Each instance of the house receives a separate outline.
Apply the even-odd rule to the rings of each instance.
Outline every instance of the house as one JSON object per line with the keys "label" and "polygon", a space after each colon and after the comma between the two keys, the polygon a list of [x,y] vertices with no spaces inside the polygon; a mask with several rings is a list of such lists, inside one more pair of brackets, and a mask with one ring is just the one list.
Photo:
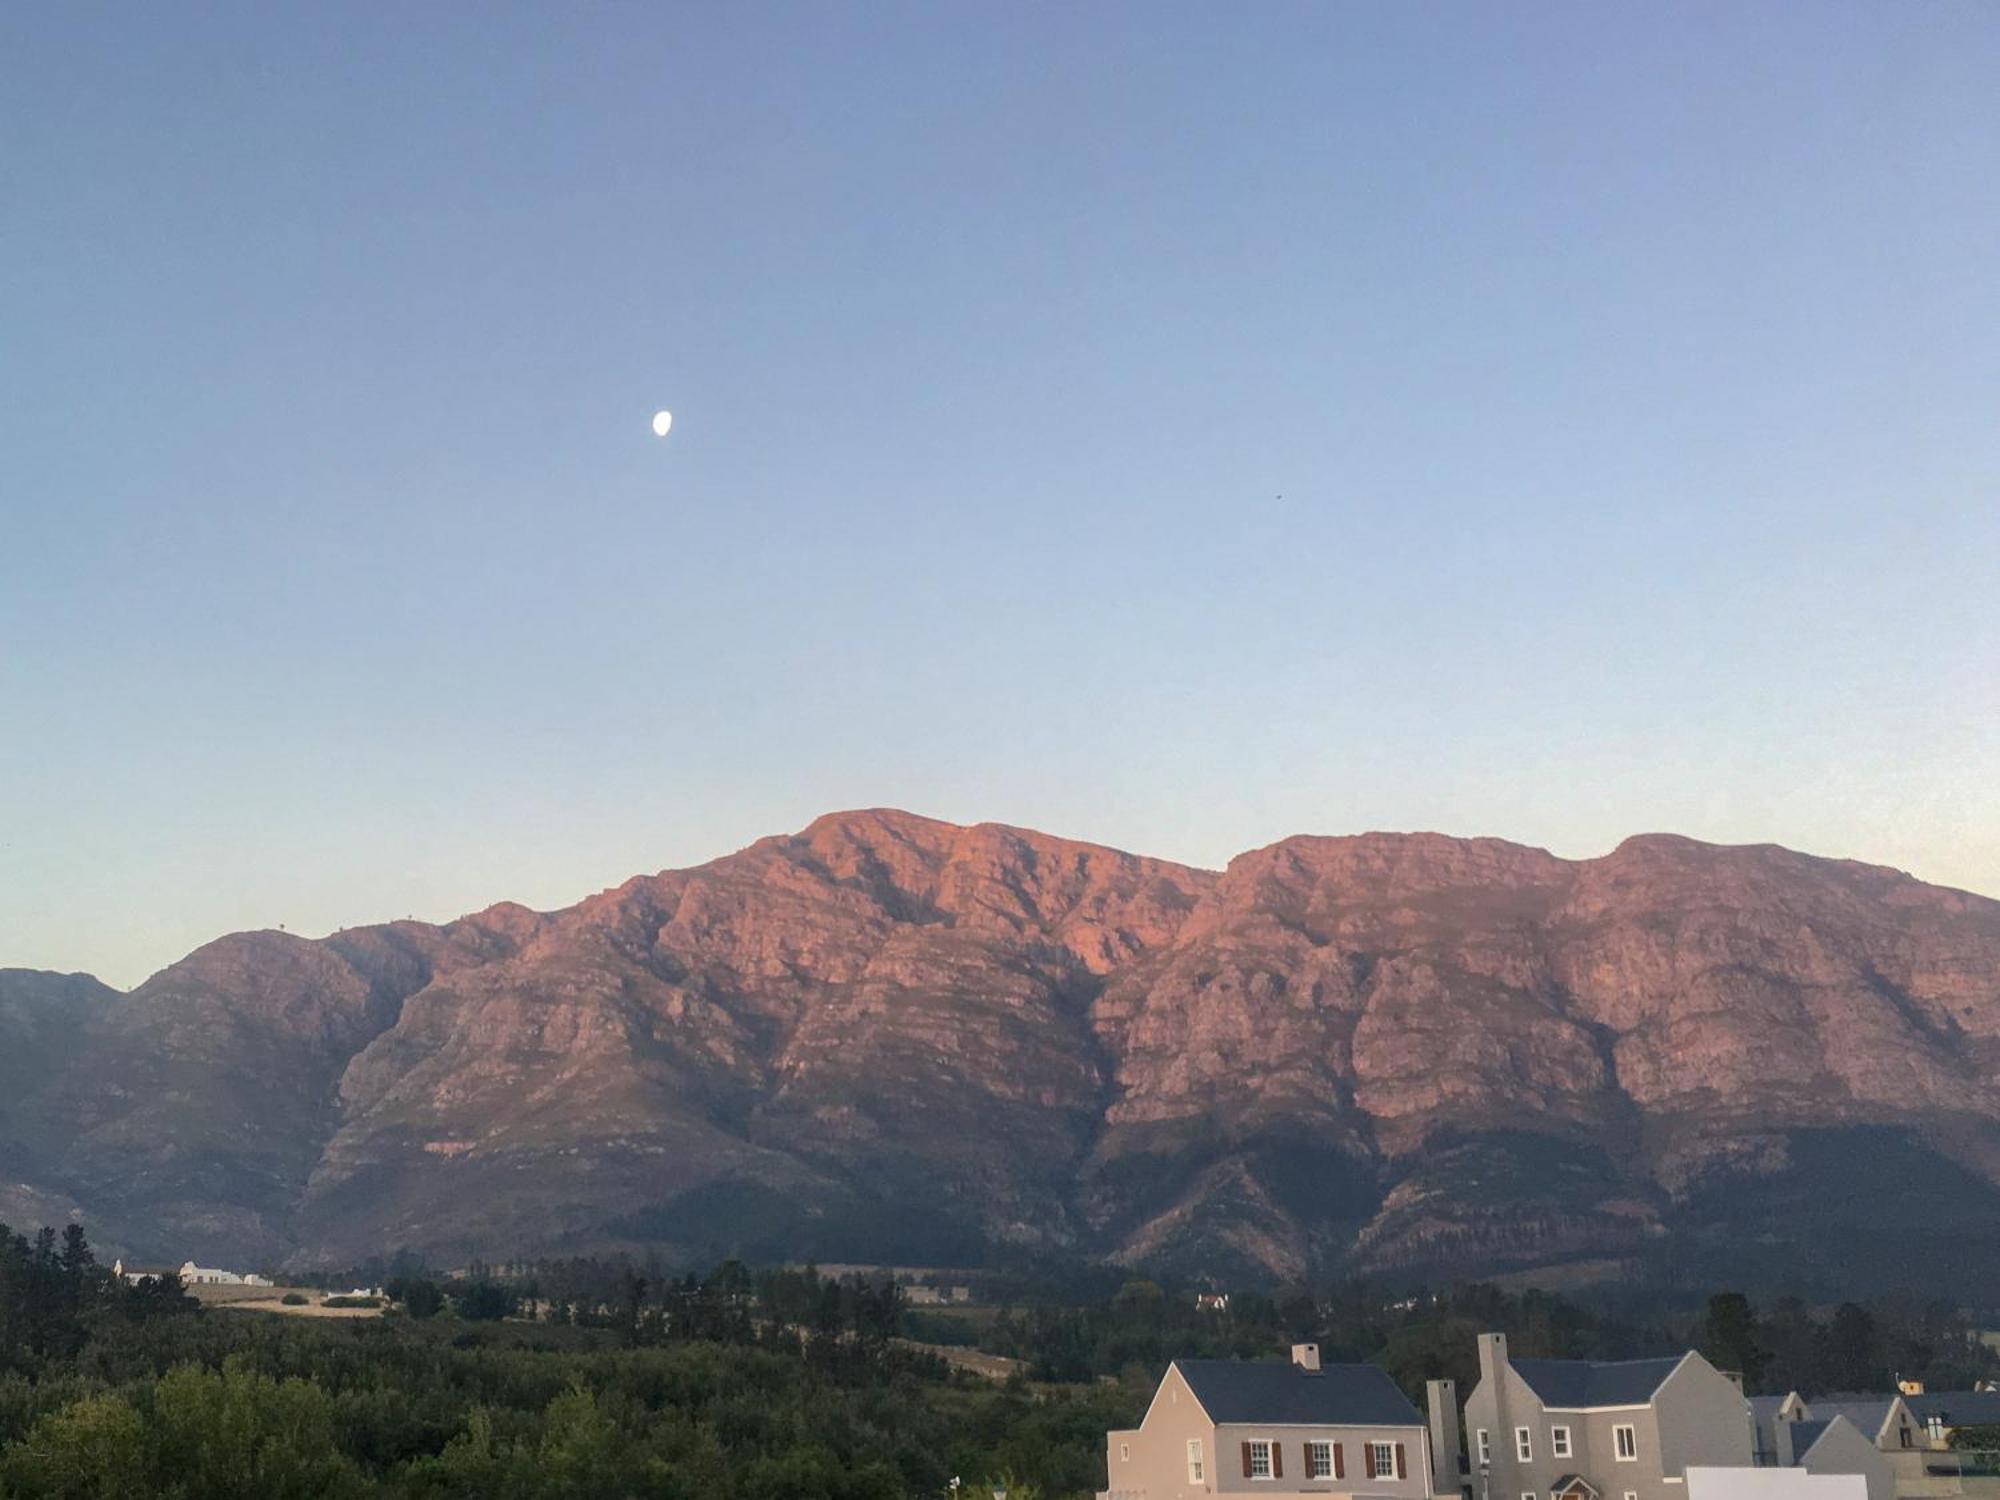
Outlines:
{"label": "house", "polygon": [[1921,1425],[1902,1395],[1836,1394],[1804,1399],[1798,1407],[1799,1419],[1825,1422],[1837,1416],[1845,1417],[1882,1452],[1908,1451],[1922,1446]]}
{"label": "house", "polygon": [[1781,1424],[1809,1419],[1803,1396],[1795,1391],[1783,1395],[1750,1396],[1747,1402],[1751,1415],[1754,1445],[1754,1463],[1759,1466],[1778,1466],[1780,1462],[1776,1428]]}
{"label": "house", "polygon": [[911,1283],[902,1287],[903,1296],[910,1306],[966,1305],[972,1301],[971,1288],[966,1285],[937,1286],[925,1284]]}
{"label": "house", "polygon": [[1894,1500],[1898,1492],[1897,1476],[1888,1456],[1848,1416],[1837,1414],[1828,1419],[1791,1421],[1779,1424],[1777,1431],[1778,1450],[1776,1467],[1799,1469],[1813,1475],[1854,1475],[1864,1480],[1866,1500]]}
{"label": "house", "polygon": [[1176,1500],[1219,1494],[1367,1496],[1388,1500],[1427,1500],[1436,1493],[1424,1419],[1383,1370],[1369,1364],[1321,1364],[1317,1344],[1294,1345],[1289,1361],[1176,1360],[1167,1370],[1139,1427],[1107,1434],[1107,1487],[1098,1500]]}
{"label": "house", "polygon": [[187,1286],[206,1285],[232,1285],[269,1286],[273,1283],[267,1278],[252,1274],[241,1274],[219,1269],[202,1267],[190,1259],[179,1268],[181,1279]]}
{"label": "house", "polygon": [[[1811,1466],[1828,1473],[1837,1462],[1848,1471],[1871,1475],[1871,1500],[1882,1486],[1875,1466],[1854,1453],[1854,1445],[1837,1436],[1829,1441],[1816,1431],[1837,1420],[1853,1427],[1888,1473],[1894,1495],[1903,1500],[1978,1494],[2000,1500],[2000,1479],[1988,1473],[1985,1460],[1950,1451],[1952,1434],[1961,1428],[2000,1424],[2000,1393],[1981,1391],[1841,1394],[1807,1399],[1795,1391],[1781,1397],[1755,1397],[1748,1402],[1757,1436],[1758,1465],[1790,1465],[1792,1455],[1810,1452]],[[1846,1461],[1834,1456],[1844,1450],[1852,1456]]]}
{"label": "house", "polygon": [[1984,1390],[1927,1393],[1920,1390],[1901,1399],[1931,1447],[1938,1448],[1950,1447],[1953,1431],[1966,1427],[2000,1426],[2000,1391]]}
{"label": "house", "polygon": [[[1886,1470],[1893,1493],[1906,1497],[1961,1492],[1954,1476],[1943,1475],[1934,1464],[1933,1452],[1943,1441],[1932,1441],[1911,1403],[1927,1398],[1888,1394],[1845,1393],[1807,1398],[1794,1391],[1782,1397],[1754,1397],[1748,1402],[1756,1432],[1758,1465],[1788,1466],[1825,1425],[1837,1419],[1855,1429]],[[1875,1474],[1878,1466],[1857,1460],[1844,1471]],[[1823,1471],[1834,1461],[1822,1452],[1815,1461]],[[1837,1436],[1833,1447],[1846,1450],[1854,1445]],[[1802,1424],[1816,1429],[1812,1434],[1790,1431]],[[1874,1494],[1880,1480],[1871,1480],[1871,1500],[1881,1500]]]}
{"label": "house", "polygon": [[146,1265],[134,1262],[128,1263],[121,1258],[113,1262],[112,1275],[135,1287],[143,1281],[150,1280],[164,1282],[179,1275],[179,1268],[165,1265]]}
{"label": "house", "polygon": [[1750,1417],[1740,1386],[1695,1351],[1662,1358],[1610,1362],[1510,1358],[1504,1334],[1488,1333],[1479,1338],[1480,1381],[1466,1400],[1464,1421],[1471,1440],[1470,1465],[1475,1500],[1685,1500],[1685,1471],[1689,1466],[1752,1467],[1754,1451]]}
{"label": "house", "polygon": [[1196,1294],[1196,1306],[1198,1310],[1213,1312],[1227,1312],[1230,1300],[1228,1293],[1202,1292]]}

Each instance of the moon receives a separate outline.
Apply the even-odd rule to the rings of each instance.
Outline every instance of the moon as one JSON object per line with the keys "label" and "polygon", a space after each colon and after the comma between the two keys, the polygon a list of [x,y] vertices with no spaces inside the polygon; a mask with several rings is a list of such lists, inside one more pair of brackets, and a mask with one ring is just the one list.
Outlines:
{"label": "moon", "polygon": [[668,435],[673,421],[672,412],[665,410],[660,410],[653,416],[651,424],[653,433],[660,438]]}

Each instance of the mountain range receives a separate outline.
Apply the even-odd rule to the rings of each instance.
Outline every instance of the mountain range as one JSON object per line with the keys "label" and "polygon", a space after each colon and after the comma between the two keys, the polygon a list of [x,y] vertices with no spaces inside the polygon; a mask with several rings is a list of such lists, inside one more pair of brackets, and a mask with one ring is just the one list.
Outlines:
{"label": "mountain range", "polygon": [[1209,871],[994,824],[966,827],[879,809],[838,814],[705,865],[638,877],[555,913],[504,903],[441,926],[405,920],[311,939],[269,931],[222,936],[125,994],[84,976],[0,969],[0,1219],[24,1225],[82,1215],[102,1242],[144,1257],[337,1266],[407,1247],[438,1261],[617,1251],[968,1266],[1047,1256],[1229,1281],[1364,1275],[1411,1283],[1477,1275],[1718,1277],[1840,1292],[1895,1284],[1952,1295],[2000,1261],[2000,903],[1863,864],[1651,834],[1578,862],[1496,839],[1394,834],[1289,838]]}

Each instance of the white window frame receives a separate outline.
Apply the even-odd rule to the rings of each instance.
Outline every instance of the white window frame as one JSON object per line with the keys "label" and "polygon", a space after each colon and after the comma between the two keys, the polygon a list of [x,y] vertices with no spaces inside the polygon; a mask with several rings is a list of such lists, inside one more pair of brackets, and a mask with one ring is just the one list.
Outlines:
{"label": "white window frame", "polygon": [[1551,1427],[1551,1454],[1553,1458],[1564,1459],[1572,1457],[1571,1430],[1567,1425],[1557,1425]]}
{"label": "white window frame", "polygon": [[1120,1443],[1120,1462],[1129,1462],[1130,1458],[1130,1442]]}
{"label": "white window frame", "polygon": [[[1249,1473],[1247,1477],[1253,1481],[1274,1481],[1273,1445],[1271,1441],[1253,1439],[1248,1442],[1249,1454]],[[1261,1459],[1262,1472],[1258,1472]]]}
{"label": "white window frame", "polygon": [[1623,1495],[1623,1500],[1639,1500],[1638,1492],[1634,1490],[1626,1490]]}
{"label": "white window frame", "polygon": [[1540,1500],[1540,1497],[1534,1492],[1522,1492],[1521,1500]]}
{"label": "white window frame", "polygon": [[1396,1462],[1395,1445],[1393,1441],[1371,1441],[1374,1475],[1378,1478],[1399,1478]]}
{"label": "white window frame", "polygon": [[1189,1483],[1194,1484],[1202,1484],[1206,1482],[1202,1440],[1196,1438],[1187,1440],[1186,1449]]}
{"label": "white window frame", "polygon": [[1636,1462],[1638,1458],[1638,1449],[1635,1424],[1618,1424],[1613,1427],[1615,1459],[1621,1462]]}
{"label": "white window frame", "polygon": [[1521,1463],[1532,1462],[1532,1430],[1524,1425],[1514,1429],[1517,1459]]}
{"label": "white window frame", "polygon": [[1307,1479],[1320,1480],[1333,1478],[1332,1443],[1328,1440],[1311,1440],[1306,1443]]}
{"label": "white window frame", "polygon": [[1476,1429],[1477,1460],[1480,1464],[1490,1466],[1492,1462],[1492,1452],[1490,1431],[1484,1428]]}

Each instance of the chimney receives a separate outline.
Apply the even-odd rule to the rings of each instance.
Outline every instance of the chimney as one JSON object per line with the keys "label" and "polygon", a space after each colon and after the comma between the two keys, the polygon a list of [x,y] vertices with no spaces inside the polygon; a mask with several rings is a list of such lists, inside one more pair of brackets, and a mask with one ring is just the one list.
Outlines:
{"label": "chimney", "polygon": [[1319,1346],[1315,1343],[1302,1343],[1291,1346],[1291,1362],[1300,1369],[1308,1373],[1319,1373],[1320,1367]]}
{"label": "chimney", "polygon": [[1480,1373],[1480,1391],[1484,1392],[1485,1411],[1490,1411],[1495,1439],[1506,1432],[1509,1422],[1506,1373],[1509,1367],[1508,1344],[1505,1333],[1489,1332],[1478,1336],[1478,1353]]}
{"label": "chimney", "polygon": [[1459,1408],[1454,1381],[1449,1380],[1431,1380],[1425,1385],[1429,1435],[1432,1453],[1433,1493],[1450,1493],[1458,1488],[1457,1478],[1468,1471],[1462,1446]]}

